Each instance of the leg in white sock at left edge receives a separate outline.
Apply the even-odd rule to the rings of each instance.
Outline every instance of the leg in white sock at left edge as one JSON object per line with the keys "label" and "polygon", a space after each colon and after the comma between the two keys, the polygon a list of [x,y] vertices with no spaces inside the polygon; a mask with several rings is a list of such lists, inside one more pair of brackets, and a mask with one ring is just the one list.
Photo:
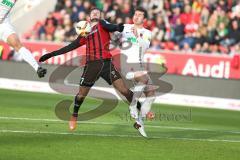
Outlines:
{"label": "leg in white sock at left edge", "polygon": [[24,47],[22,43],[20,41],[16,33],[14,33],[9,36],[8,35],[7,42],[8,44],[16,50],[14,51],[17,51],[21,56],[24,60],[25,61],[32,66],[32,69],[33,67],[36,72],[38,69],[39,65],[35,59],[34,58],[32,54],[28,49]]}
{"label": "leg in white sock at left edge", "polygon": [[39,64],[37,62],[34,58],[30,51],[24,47],[23,47],[19,49],[18,53],[21,54],[21,55],[24,60],[25,61],[33,67],[35,71],[37,71],[39,67]]}

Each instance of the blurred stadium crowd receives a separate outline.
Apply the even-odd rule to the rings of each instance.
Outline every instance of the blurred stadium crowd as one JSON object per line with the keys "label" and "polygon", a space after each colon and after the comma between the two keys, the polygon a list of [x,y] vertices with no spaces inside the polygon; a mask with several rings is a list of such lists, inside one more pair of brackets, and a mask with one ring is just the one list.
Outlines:
{"label": "blurred stadium crowd", "polygon": [[58,0],[55,11],[49,14],[46,20],[37,22],[30,31],[24,34],[24,38],[29,39],[49,41],[64,42],[72,41],[77,37],[74,28],[74,24],[80,20],[88,19],[88,14],[91,7],[97,7],[103,10],[104,14],[104,18],[113,23],[132,23],[131,20],[135,6],[143,6],[148,12],[148,19],[145,23],[145,27],[151,30],[153,34],[151,49],[156,50],[162,49],[188,52],[211,53],[225,54],[240,53],[240,0],[114,0]]}

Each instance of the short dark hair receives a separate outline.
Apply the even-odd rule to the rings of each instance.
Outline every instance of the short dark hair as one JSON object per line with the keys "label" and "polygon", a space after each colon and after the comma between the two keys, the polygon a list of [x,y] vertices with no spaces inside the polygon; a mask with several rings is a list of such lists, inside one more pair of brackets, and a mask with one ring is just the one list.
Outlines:
{"label": "short dark hair", "polygon": [[137,11],[143,12],[144,14],[144,18],[148,18],[148,14],[147,10],[142,7],[138,7],[135,9],[135,13]]}
{"label": "short dark hair", "polygon": [[97,10],[101,12],[102,12],[101,9],[97,8],[98,7],[95,7],[91,8],[90,12],[89,12],[90,14],[93,10]]}

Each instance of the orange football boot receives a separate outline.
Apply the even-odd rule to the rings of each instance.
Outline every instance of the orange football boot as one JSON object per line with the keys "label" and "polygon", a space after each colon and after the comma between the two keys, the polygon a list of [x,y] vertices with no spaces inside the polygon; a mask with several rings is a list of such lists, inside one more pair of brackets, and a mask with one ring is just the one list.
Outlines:
{"label": "orange football boot", "polygon": [[73,131],[77,128],[77,117],[72,115],[69,122],[69,128],[72,132]]}

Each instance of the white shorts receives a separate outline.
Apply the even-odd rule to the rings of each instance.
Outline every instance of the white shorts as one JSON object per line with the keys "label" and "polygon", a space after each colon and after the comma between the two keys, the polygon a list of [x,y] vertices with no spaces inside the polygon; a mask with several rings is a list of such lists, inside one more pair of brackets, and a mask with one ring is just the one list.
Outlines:
{"label": "white shorts", "polygon": [[9,37],[11,34],[16,33],[13,27],[10,22],[6,19],[5,21],[4,19],[4,22],[0,24],[0,40],[5,41],[3,42],[7,42],[8,37]]}
{"label": "white shorts", "polygon": [[132,63],[134,64],[129,64],[121,65],[121,72],[123,76],[127,79],[132,80],[130,79],[135,79],[133,78],[140,74],[146,74],[148,73],[146,69],[143,65],[136,63]]}
{"label": "white shorts", "polygon": [[131,55],[127,55],[123,53],[121,53],[121,72],[123,76],[127,79],[134,79],[134,76],[136,72],[145,72],[147,73],[145,64],[144,63],[144,62],[139,61],[139,58],[133,54],[136,52],[132,52]]}

